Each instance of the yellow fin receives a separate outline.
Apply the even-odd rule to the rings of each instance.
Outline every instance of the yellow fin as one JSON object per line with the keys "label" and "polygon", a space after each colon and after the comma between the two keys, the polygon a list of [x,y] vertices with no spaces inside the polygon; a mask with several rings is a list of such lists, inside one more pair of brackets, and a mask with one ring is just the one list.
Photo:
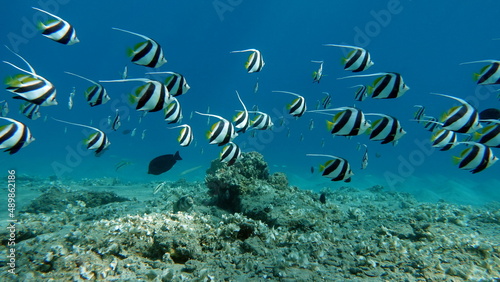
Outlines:
{"label": "yellow fin", "polygon": [[458,165],[462,159],[463,158],[461,158],[457,156],[452,156],[452,162],[454,165]]}

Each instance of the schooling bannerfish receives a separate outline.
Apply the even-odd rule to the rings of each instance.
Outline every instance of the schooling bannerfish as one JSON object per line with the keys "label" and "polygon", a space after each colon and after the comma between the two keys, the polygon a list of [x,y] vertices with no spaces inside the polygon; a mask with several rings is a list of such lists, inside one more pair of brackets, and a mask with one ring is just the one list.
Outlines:
{"label": "schooling bannerfish", "polygon": [[249,57],[247,63],[246,61],[245,68],[247,69],[248,73],[259,72],[260,72],[263,67],[265,64],[262,56],[260,51],[256,49],[244,49],[246,50],[231,51],[231,53],[250,52],[252,52]]}
{"label": "schooling bannerfish", "polygon": [[171,76],[167,77],[164,83],[172,96],[179,96],[185,94],[190,88],[184,76],[178,73],[174,72],[148,72],[145,74],[171,74]]}
{"label": "schooling bannerfish", "polygon": [[30,131],[28,127],[24,124],[16,120],[4,117],[0,117],[2,119],[11,122],[9,125],[0,126],[0,149],[6,149],[5,152],[9,152],[9,154],[13,154],[17,152],[22,148],[28,145],[35,140]]}
{"label": "schooling bannerfish", "polygon": [[310,61],[314,63],[319,63],[320,65],[317,71],[314,71],[312,75],[313,77],[313,82],[319,83],[321,79],[323,76],[323,61]]}
{"label": "schooling bannerfish", "polygon": [[146,41],[136,44],[133,49],[128,49],[127,54],[132,57],[131,61],[136,64],[152,68],[158,68],[168,61],[165,59],[163,51],[161,47],[157,42],[150,38],[144,35],[126,30],[118,28],[112,28],[112,29],[135,35],[142,38],[146,40]]}
{"label": "schooling bannerfish", "polygon": [[391,142],[395,145],[401,137],[405,135],[406,133],[402,127],[399,121],[395,117],[383,114],[376,114],[373,113],[364,115],[370,115],[381,116],[382,118],[377,120],[372,123],[369,130],[370,136],[370,140],[377,141],[382,141],[381,144],[386,144]]}
{"label": "schooling bannerfish", "polygon": [[95,133],[91,134],[88,138],[84,140],[84,144],[87,145],[87,149],[91,150],[95,150],[95,154],[96,156],[100,156],[109,146],[111,144],[106,134],[102,131],[94,127],[89,126],[65,121],[53,118],[56,121],[81,127],[88,128],[96,131]]}
{"label": "schooling bannerfish", "polygon": [[181,129],[178,137],[177,140],[181,146],[185,147],[190,145],[192,143],[193,139],[193,134],[192,130],[190,126],[186,124],[182,125],[181,125],[174,127],[169,128],[169,129],[173,129],[181,127],[183,128]]}
{"label": "schooling bannerfish", "polygon": [[148,174],[157,175],[159,175],[170,170],[175,164],[178,160],[182,160],[182,159],[179,154],[179,150],[174,154],[170,154],[164,155],[157,157],[150,161],[148,168]]}
{"label": "schooling bannerfish", "polygon": [[383,73],[378,73],[363,75],[356,75],[339,78],[338,79],[354,78],[358,78],[375,76],[379,76],[373,83],[373,85],[367,87],[368,89],[368,94],[371,94],[371,97],[375,99],[392,99],[397,98],[402,96],[410,89],[404,82],[403,78],[399,73],[391,72],[387,72]]}
{"label": "schooling bannerfish", "polygon": [[57,20],[50,20],[44,23],[39,21],[38,26],[42,31],[42,35],[55,41],[62,44],[68,45],[72,45],[79,42],[79,40],[76,35],[76,32],[72,25],[71,25],[66,21],[59,17],[44,10],[38,8],[32,7],[34,9],[44,13],[51,16]]}
{"label": "schooling bannerfish", "polygon": [[241,151],[239,147],[239,146],[232,142],[229,142],[222,150],[220,154],[220,160],[225,163],[229,166],[233,165],[240,157],[241,159]]}
{"label": "schooling bannerfish", "polygon": [[39,111],[40,110],[40,106],[29,102],[26,102],[20,106],[20,112],[28,118],[32,120],[35,120],[41,117],[41,115]]}
{"label": "schooling bannerfish", "polygon": [[474,174],[480,172],[485,169],[497,162],[498,158],[493,154],[492,150],[488,146],[481,144],[473,142],[460,142],[460,144],[472,145],[461,152],[460,156],[453,156],[453,162],[458,165],[460,169],[469,170]]}
{"label": "schooling bannerfish", "polygon": [[[70,72],[66,72],[64,73],[83,79],[95,85],[89,87],[84,94],[87,101],[90,106],[92,107],[104,104],[110,100],[110,98],[105,88],[100,84],[92,80],[82,76]],[[72,102],[72,96],[70,96],[71,98],[71,104]]]}
{"label": "schooling bannerfish", "polygon": [[180,122],[183,118],[181,105],[178,100],[174,97],[170,97],[170,101],[167,105],[164,110],[164,120],[168,122],[169,124],[176,123]]}
{"label": "schooling bannerfish", "polygon": [[16,76],[7,78],[6,82],[8,91],[17,95],[14,99],[20,99],[42,106],[48,106],[57,105],[56,96],[56,90],[54,85],[42,76],[38,75],[29,63],[21,56],[15,52],[11,51],[28,65],[30,71],[25,70],[7,61],[2,61],[5,63],[25,73],[16,75]]}
{"label": "schooling bannerfish", "polygon": [[209,144],[216,144],[220,146],[224,145],[232,141],[238,135],[233,124],[227,120],[217,115],[207,114],[196,112],[198,114],[210,117],[214,117],[219,119],[219,121],[212,125],[211,129],[207,133],[207,137],[209,140]]}
{"label": "schooling bannerfish", "polygon": [[449,150],[453,148],[458,144],[457,139],[457,134],[454,132],[449,130],[443,129],[439,129],[441,130],[436,131],[431,137],[432,146],[436,148],[440,148],[441,151],[445,151]]}
{"label": "schooling bannerfish", "polygon": [[369,52],[362,48],[354,46],[343,45],[331,44],[323,44],[323,46],[328,46],[355,49],[349,53],[346,58],[343,58],[342,61],[344,65],[344,69],[349,71],[356,72],[360,72],[365,70],[369,68],[374,64],[372,60]]}
{"label": "schooling bannerfish", "polygon": [[452,108],[442,115],[442,123],[438,123],[445,129],[453,131],[459,133],[471,133],[483,127],[481,125],[479,122],[479,116],[477,111],[474,107],[464,100],[453,96],[443,94],[435,93],[430,94],[446,97],[455,100],[463,104]]}
{"label": "schooling bannerfish", "polygon": [[347,160],[343,158],[335,156],[319,154],[306,154],[306,156],[328,157],[334,159],[328,161],[324,164],[319,166],[319,171],[322,172],[322,176],[329,178],[333,181],[341,181],[350,182],[353,175],[354,175],[349,164]]}
{"label": "schooling bannerfish", "polygon": [[500,84],[500,61],[496,60],[478,60],[480,61],[476,61],[461,63],[460,65],[476,63],[490,63],[490,64],[483,67],[479,72],[480,73],[474,73],[473,76],[474,81],[476,81],[478,85],[483,85]]}
{"label": "schooling bannerfish", "polygon": [[289,104],[288,103],[287,108],[289,111],[290,115],[297,117],[300,117],[306,112],[307,108],[306,104],[305,99],[304,97],[298,94],[286,91],[273,91],[271,92],[279,93],[283,93],[290,94],[298,97]]}

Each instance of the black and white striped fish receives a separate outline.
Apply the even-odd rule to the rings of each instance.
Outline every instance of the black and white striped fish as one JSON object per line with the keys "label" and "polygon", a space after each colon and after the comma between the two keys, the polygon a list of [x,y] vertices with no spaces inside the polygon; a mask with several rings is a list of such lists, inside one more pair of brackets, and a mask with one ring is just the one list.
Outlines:
{"label": "black and white striped fish", "polygon": [[486,145],[473,142],[460,142],[460,144],[472,145],[461,152],[460,156],[453,156],[453,162],[458,165],[460,169],[469,170],[474,174],[480,172],[494,164],[498,159],[493,153],[491,149]]}
{"label": "black and white striped fish", "polygon": [[235,122],[235,127],[237,128],[237,132],[242,132],[242,133],[246,132],[246,131],[250,125],[250,121],[249,116],[247,109],[245,105],[241,99],[239,94],[237,90],[236,92],[237,96],[244,109],[243,111],[239,111],[233,118],[233,122]]}
{"label": "black and white striped fish", "polygon": [[479,122],[479,118],[478,111],[474,107],[464,100],[453,96],[442,94],[435,93],[431,93],[431,94],[445,97],[453,99],[461,103],[461,106],[456,106],[444,113],[441,119],[443,128],[449,130],[459,133],[471,133],[481,128],[482,127]]}
{"label": "black and white striped fish", "polygon": [[476,61],[461,63],[461,65],[467,64],[478,63],[490,63],[490,64],[483,67],[479,72],[480,73],[475,73],[473,74],[473,78],[477,83],[478,84],[483,85],[500,84],[500,61],[496,60],[479,60],[481,61]]}
{"label": "black and white striped fish", "polygon": [[178,137],[177,140],[181,146],[185,147],[190,145],[192,143],[193,139],[193,134],[192,130],[190,126],[186,124],[185,124],[170,128],[168,129],[173,129],[181,127],[183,128],[181,129]]}
{"label": "black and white striped fish", "polygon": [[116,113],[114,118],[112,122],[112,130],[117,131],[118,129],[121,125],[121,121],[119,113],[119,111],[120,110],[116,109]]}
{"label": "black and white striped fish", "polygon": [[410,89],[404,82],[402,77],[399,73],[391,72],[387,72],[385,73],[378,73],[363,75],[356,75],[339,78],[337,79],[354,78],[358,78],[375,76],[379,76],[373,83],[373,85],[367,87],[368,89],[368,93],[372,98],[377,99],[391,99],[400,97],[406,93]]}
{"label": "black and white striped fish", "polygon": [[[358,109],[351,107],[342,107],[338,108],[325,110],[312,111],[334,116],[332,121],[327,121],[327,128],[333,135],[348,136],[354,136],[363,134],[370,127],[370,123],[366,120],[364,115],[362,111]],[[336,114],[331,114],[325,113],[329,111],[340,111]]]}
{"label": "black and white striped fish", "polygon": [[265,64],[262,56],[260,51],[256,49],[244,49],[246,50],[231,51],[231,53],[250,52],[252,52],[249,57],[247,62],[245,64],[245,68],[247,69],[248,73],[259,72],[260,72],[263,67]]}
{"label": "black and white striped fish", "polygon": [[451,149],[457,145],[458,144],[457,139],[457,134],[454,132],[449,130],[443,129],[440,130],[435,132],[431,137],[432,146],[436,148],[440,148],[441,151],[446,151]]}
{"label": "black and white striped fish", "polygon": [[25,70],[7,61],[2,61],[5,63],[25,73],[16,75],[16,76],[7,78],[6,82],[8,91],[17,95],[14,99],[20,99],[42,106],[48,106],[57,105],[56,96],[56,89],[54,85],[42,76],[38,75],[29,63],[19,54],[12,52],[17,56],[23,60],[29,67],[30,71]]}
{"label": "black and white striped fish", "polygon": [[436,118],[431,116],[424,115],[421,121],[421,123],[423,123],[425,129],[431,132],[432,132],[437,128],[441,128],[441,127],[440,123],[438,123]]}
{"label": "black and white striped fish", "polygon": [[323,46],[329,46],[345,48],[355,49],[349,53],[346,58],[341,59],[344,65],[344,69],[349,71],[356,72],[360,72],[365,70],[369,68],[374,64],[372,60],[368,51],[362,48],[354,46],[343,45],[331,44],[323,44]]}
{"label": "black and white striped fish", "polygon": [[368,95],[368,88],[364,85],[356,85],[350,88],[358,87],[358,88],[355,93],[355,97],[354,97],[356,101],[364,101]]}
{"label": "black and white striped fish", "polygon": [[346,159],[340,157],[328,155],[318,154],[306,154],[306,156],[328,157],[333,159],[328,161],[324,164],[319,166],[319,171],[322,172],[322,176],[329,178],[333,181],[341,181],[350,182],[351,178],[354,174],[351,169],[350,165]]}
{"label": "black and white striped fish", "polygon": [[10,110],[9,111],[9,107],[7,101],[3,100],[4,101],[0,101],[0,104],[4,104],[0,107],[0,117],[6,117]]}
{"label": "black and white striped fish", "polygon": [[144,78],[135,78],[137,79],[114,80],[101,80],[98,82],[122,82],[135,81],[147,83],[135,89],[135,94],[129,94],[129,100],[132,104],[137,103],[136,110],[140,111],[151,112],[156,112],[162,110],[170,101],[171,97],[165,85],[158,81]]}
{"label": "black and white striped fish", "polygon": [[79,39],[77,38],[75,29],[68,22],[57,16],[48,12],[38,8],[32,7],[34,9],[44,13],[51,16],[57,20],[50,20],[44,23],[39,21],[38,26],[42,31],[42,35],[55,41],[62,44],[68,45],[72,45],[79,42]]}
{"label": "black and white striped fish", "polygon": [[298,97],[289,104],[288,103],[287,108],[289,111],[290,115],[297,117],[301,117],[306,111],[307,109],[306,102],[304,97],[298,94],[286,91],[271,91],[273,92],[290,94]]}
{"label": "black and white striped fish", "polygon": [[180,122],[183,118],[181,106],[179,102],[175,97],[171,97],[170,101],[164,110],[164,118],[169,124],[176,123]]}
{"label": "black and white striped fish", "polygon": [[89,105],[92,107],[104,104],[110,100],[110,98],[105,88],[100,84],[92,80],[82,76],[69,72],[64,72],[66,73],[82,79],[94,84],[88,88],[84,94],[85,97]]}
{"label": "black and white striped fish", "polygon": [[133,49],[128,49],[128,56],[132,57],[131,61],[136,64],[152,68],[157,68],[161,66],[168,61],[165,59],[163,51],[161,47],[157,42],[150,38],[144,35],[126,30],[118,28],[112,28],[112,29],[135,35],[142,38],[146,40],[146,41],[136,44]]}
{"label": "black and white striped fish", "polygon": [[314,82],[319,83],[321,79],[323,76],[323,61],[310,61],[314,63],[319,63],[320,65],[317,71],[314,71],[312,75],[313,79],[313,84]]}
{"label": "black and white striped fish", "polygon": [[28,145],[35,140],[30,131],[28,127],[24,124],[16,120],[4,117],[0,117],[0,119],[5,120],[12,123],[6,125],[0,126],[0,149],[6,149],[5,152],[9,152],[9,154],[13,154],[17,152],[22,148]]}
{"label": "black and white striped fish", "polygon": [[421,105],[415,105],[413,106],[418,108],[414,114],[414,119],[419,123],[423,121],[425,114],[425,107]]}
{"label": "black and white striped fish", "polygon": [[367,145],[365,144],[361,144],[365,147],[365,151],[362,158],[361,165],[361,169],[366,169],[366,168],[368,164],[368,152]]}
{"label": "black and white striped fish", "polygon": [[219,116],[211,114],[207,114],[196,112],[198,114],[219,119],[219,121],[212,125],[211,129],[207,133],[207,137],[209,140],[209,144],[216,144],[220,146],[224,145],[232,141],[238,135],[233,124],[227,120]]}
{"label": "black and white striped fish", "polygon": [[323,109],[326,109],[330,107],[331,101],[331,95],[327,92],[322,92],[324,95],[325,93],[325,95],[321,101],[321,106],[322,104]]}
{"label": "black and white striped fish", "polygon": [[367,115],[372,115],[381,116],[382,118],[375,121],[371,124],[370,133],[370,140],[377,141],[382,141],[381,144],[386,144],[392,142],[395,146],[399,139],[406,134],[399,121],[395,117],[383,114],[364,114]]}
{"label": "black and white striped fish", "polygon": [[40,111],[40,106],[29,102],[26,102],[20,106],[20,112],[28,118],[32,120],[35,120],[41,117]]}
{"label": "black and white striped fish", "polygon": [[102,131],[94,127],[89,126],[81,124],[69,122],[53,118],[56,121],[64,123],[82,127],[91,129],[96,131],[95,133],[91,134],[88,138],[84,140],[84,144],[87,145],[87,149],[91,150],[95,150],[95,154],[96,156],[100,156],[103,152],[104,150],[108,148],[111,143],[110,142],[106,134]]}
{"label": "black and white striped fish", "polygon": [[479,143],[481,143],[490,147],[500,148],[500,120],[491,120],[487,119],[489,120],[480,120],[482,121],[486,121],[492,123],[490,124],[485,126],[485,127],[474,133],[473,138],[475,140]]}
{"label": "black and white striped fish", "polygon": [[172,96],[177,96],[185,94],[190,88],[184,76],[178,73],[174,72],[149,72],[145,74],[171,74],[171,76],[167,77],[164,83]]}
{"label": "black and white striped fish", "polygon": [[272,128],[273,124],[271,117],[267,114],[263,112],[257,111],[249,111],[249,113],[257,114],[253,120],[251,121],[251,125],[253,129],[260,130],[266,130]]}
{"label": "black and white striped fish", "polygon": [[220,154],[220,158],[221,162],[225,163],[229,166],[233,165],[240,157],[241,159],[241,150],[239,146],[232,142],[229,142],[222,150]]}

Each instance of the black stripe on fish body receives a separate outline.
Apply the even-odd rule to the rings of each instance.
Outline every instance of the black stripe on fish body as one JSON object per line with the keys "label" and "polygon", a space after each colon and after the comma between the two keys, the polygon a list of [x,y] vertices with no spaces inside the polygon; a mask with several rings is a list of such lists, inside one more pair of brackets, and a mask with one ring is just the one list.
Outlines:
{"label": "black stripe on fish body", "polygon": [[[238,132],[242,132],[244,133],[248,127],[248,115],[247,113],[243,111],[244,112],[239,112],[241,113],[237,115],[237,119],[235,121],[237,129],[238,128]],[[243,127],[239,127],[241,125],[243,125]]]}
{"label": "black stripe on fish body", "polygon": [[341,160],[339,159],[333,159],[331,163],[327,166],[325,167],[323,172],[322,175],[323,176],[327,177],[337,169],[341,163]]}
{"label": "black stripe on fish body", "polygon": [[136,107],[137,111],[145,107],[148,102],[153,99],[157,99],[153,95],[158,91],[160,91],[158,101],[156,101],[156,104],[154,108],[150,110],[147,111],[152,112],[160,111],[164,106],[165,97],[166,93],[165,89],[161,83],[158,85],[148,81],[147,86],[144,90],[143,88],[142,94],[140,98]]}
{"label": "black stripe on fish body", "polygon": [[477,113],[475,116],[473,112],[470,117],[469,117],[464,125],[458,130],[455,132],[461,133],[465,133],[469,132],[472,127],[476,124],[478,119],[477,118]]}
{"label": "black stripe on fish body", "polygon": [[393,88],[392,88],[390,93],[389,94],[386,98],[390,99],[393,98],[397,98],[399,97],[400,89],[404,87],[404,84],[400,75],[396,73],[391,73],[395,76],[391,77],[394,81]]}
{"label": "black stripe on fish body", "polygon": [[[363,51],[359,49],[355,49],[355,51],[351,58],[348,59],[345,64],[344,69],[348,69],[349,68],[354,64],[356,63],[361,56],[363,52]],[[361,63],[361,65],[360,67],[363,65]],[[358,70],[359,68],[358,69],[355,70]]]}
{"label": "black stripe on fish body", "polygon": [[347,172],[348,174],[348,169],[349,167],[346,161],[345,161],[340,165],[342,165],[341,169],[337,177],[331,179],[333,180],[330,181],[341,181],[345,179]]}
{"label": "black stripe on fish body", "polygon": [[362,120],[362,113],[358,111],[356,112],[355,113],[355,119],[353,123],[353,125],[350,132],[349,131],[348,136],[352,136],[359,135],[359,131],[361,130]]}
{"label": "black stripe on fish body", "polygon": [[103,132],[102,136],[103,135],[101,139],[102,139],[100,144],[98,148],[95,150],[95,154],[98,155],[100,153],[105,149],[106,149],[109,142],[107,137]]}
{"label": "black stripe on fish body", "polygon": [[212,131],[210,139],[209,138],[210,143],[214,142],[220,136],[223,134],[227,134],[228,129],[227,126],[226,122],[222,121],[219,121],[215,129]]}
{"label": "black stripe on fish body", "polygon": [[[138,61],[139,61],[145,57],[151,52],[152,52],[153,47],[153,43],[151,40],[147,40],[146,43],[143,48],[132,57],[131,61],[135,63]],[[147,64],[149,64],[154,60],[152,60]]]}
{"label": "black stripe on fish body", "polygon": [[[463,120],[463,119],[466,115],[468,110],[466,106],[464,105],[462,105],[457,111],[450,116],[444,121],[443,126],[444,127],[454,126],[456,123],[464,121]],[[463,123],[461,127],[462,129],[463,125]]]}
{"label": "black stripe on fish body", "polygon": [[[362,57],[362,61],[360,65],[357,69],[351,71],[354,72],[359,72],[364,71],[367,66],[369,62],[369,57],[368,52],[364,52],[364,56]],[[362,52],[364,51],[359,50]]]}
{"label": "black stripe on fish body", "polygon": [[473,145],[471,150],[470,151],[462,160],[459,164],[459,168],[462,168],[468,165],[477,158],[480,151],[480,147],[475,145]]}
{"label": "black stripe on fish body", "polygon": [[73,27],[71,25],[67,26],[69,27],[68,31],[59,39],[58,39],[54,41],[64,44],[68,44],[71,40],[74,35],[75,32]]}
{"label": "black stripe on fish body", "polygon": [[[97,132],[94,136],[93,134],[93,138],[88,141],[87,144],[87,149],[89,149],[93,146],[97,144],[98,144],[98,143],[101,138],[102,133],[101,132]],[[99,144],[98,146],[100,146]]]}
{"label": "black stripe on fish body", "polygon": [[389,133],[388,135],[384,137],[384,140],[380,143],[382,144],[386,144],[391,142],[395,140],[398,130],[399,127],[396,119],[392,119],[392,123],[390,123],[390,128]]}
{"label": "black stripe on fish body", "polygon": [[145,66],[153,68],[155,68],[160,61],[161,58],[160,58],[162,54],[162,50],[159,44],[154,41],[156,47],[154,51],[155,52],[153,57],[151,61],[146,65]]}
{"label": "black stripe on fish body", "polygon": [[234,145],[230,144],[229,144],[227,148],[223,152],[221,156],[221,160],[223,160],[227,159],[230,155],[234,153],[235,147]]}
{"label": "black stripe on fish body", "polygon": [[[103,102],[103,100],[106,95],[104,88],[100,85],[95,85],[93,89],[89,92],[88,91],[87,100],[88,102],[91,107],[97,106],[102,104]],[[95,97],[96,99],[93,98]]]}
{"label": "black stripe on fish body", "polygon": [[166,85],[167,89],[168,89],[170,94],[174,96],[177,96],[182,94],[182,81],[183,79],[176,75],[173,75],[173,76]]}
{"label": "black stripe on fish body", "polygon": [[[498,73],[500,65],[498,62],[494,62],[482,76],[478,79],[477,84],[479,84],[483,83],[489,79],[493,76]],[[487,83],[490,84],[498,84],[500,83],[498,79],[496,81],[492,83]]]}
{"label": "black stripe on fish body", "polygon": [[383,117],[379,123],[377,125],[377,127],[376,127],[371,131],[370,136],[369,138],[372,139],[378,137],[384,129],[388,126],[389,122],[389,119],[385,117]]}
{"label": "black stripe on fish body", "polygon": [[260,128],[261,128],[263,123],[264,123],[264,115],[259,115],[254,121],[253,123],[253,127]]}
{"label": "black stripe on fish body", "polygon": [[489,148],[485,146],[483,155],[481,157],[481,161],[477,167],[470,171],[474,174],[480,172],[488,167],[490,158],[491,158],[492,152]]}
{"label": "black stripe on fish body", "polygon": [[42,95],[37,98],[33,100],[29,100],[29,102],[39,105],[43,104],[46,101],[56,92],[55,87],[52,86],[52,87]]}
{"label": "black stripe on fish body", "polygon": [[50,26],[49,26],[42,31],[42,34],[45,35],[49,36],[54,33],[56,33],[63,29],[64,28],[66,24],[64,22],[60,21],[58,21],[58,22]]}
{"label": "black stripe on fish body", "polygon": [[366,86],[362,86],[355,94],[355,100],[358,101],[363,101],[365,99],[365,95],[367,90]]}
{"label": "black stripe on fish body", "polygon": [[[27,92],[34,91],[38,90],[46,86],[48,84],[43,80],[38,80],[38,82],[30,85],[18,87],[14,87],[17,88],[17,89],[13,91],[13,92],[22,94]],[[7,89],[11,88],[12,87],[8,87]]]}
{"label": "black stripe on fish body", "polygon": [[[479,143],[483,143],[483,144],[487,143],[495,138],[500,135],[500,125],[495,125],[490,131],[483,135],[481,137],[478,141]],[[500,145],[498,145],[494,147],[500,147]]]}
{"label": "black stripe on fish body", "polygon": [[[305,102],[304,98],[300,97],[299,98],[290,108],[289,113],[294,116],[299,117],[300,117],[304,114],[305,110]],[[297,113],[293,113],[298,110],[299,112]]]}
{"label": "black stripe on fish body", "polygon": [[11,147],[4,151],[9,152],[9,154],[13,154],[17,152],[22,148],[29,137],[28,135],[28,131],[24,125],[21,128],[16,125],[15,122],[13,128],[15,128],[15,131],[22,130],[22,133],[20,139]]}
{"label": "black stripe on fish body", "polygon": [[227,130],[225,135],[224,138],[221,143],[218,144],[218,146],[221,146],[227,144],[231,141],[231,137],[232,137],[234,133],[234,129],[232,125],[228,121],[227,123]]}
{"label": "black stripe on fish body", "polygon": [[[254,51],[251,56],[247,69],[248,71],[252,71],[253,67],[258,63],[258,57],[257,52]],[[257,72],[261,69],[257,68],[254,72]]]}
{"label": "black stripe on fish body", "polygon": [[457,141],[457,137],[455,133],[450,131],[448,131],[451,135],[451,139],[448,141],[446,145],[441,148],[440,147],[440,151],[445,151],[449,150],[454,147],[454,146]]}
{"label": "black stripe on fish body", "polygon": [[[388,87],[389,87],[389,84],[392,79],[391,75],[384,75],[384,76],[378,85],[374,88],[372,96],[374,98],[376,98],[381,95],[384,90]],[[382,97],[380,98],[384,98],[386,97]]]}
{"label": "black stripe on fish body", "polygon": [[353,113],[351,110],[347,110],[343,112],[342,112],[339,119],[337,119],[331,131],[332,134],[335,134],[343,129],[348,123]]}
{"label": "black stripe on fish body", "polygon": [[[182,132],[185,134],[181,134],[181,136],[179,142],[181,144],[185,143],[190,138],[191,134],[191,130],[186,127],[185,126],[185,130],[180,132]],[[183,146],[187,146],[192,142],[190,141],[185,145]]]}
{"label": "black stripe on fish body", "polygon": [[451,137],[449,136],[453,134],[453,132],[447,130],[443,130],[440,134],[436,136],[435,140],[434,140],[432,145],[438,145],[442,143],[447,139]]}
{"label": "black stripe on fish body", "polygon": [[13,137],[18,129],[19,129],[16,123],[12,123],[13,126],[6,132],[1,136],[0,137],[0,144],[4,143],[5,142],[9,139]]}

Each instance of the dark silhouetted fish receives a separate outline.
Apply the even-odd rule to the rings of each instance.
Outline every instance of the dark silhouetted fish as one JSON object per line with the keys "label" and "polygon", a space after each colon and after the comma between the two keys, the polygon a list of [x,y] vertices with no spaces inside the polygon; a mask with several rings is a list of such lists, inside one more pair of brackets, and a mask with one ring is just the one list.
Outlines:
{"label": "dark silhouetted fish", "polygon": [[160,156],[155,158],[149,163],[148,174],[158,175],[163,173],[171,169],[175,164],[178,160],[183,160],[180,156],[178,150],[174,155],[170,154]]}
{"label": "dark silhouetted fish", "polygon": [[500,119],[500,110],[498,109],[493,108],[489,108],[485,110],[484,110],[479,113],[479,119]]}

